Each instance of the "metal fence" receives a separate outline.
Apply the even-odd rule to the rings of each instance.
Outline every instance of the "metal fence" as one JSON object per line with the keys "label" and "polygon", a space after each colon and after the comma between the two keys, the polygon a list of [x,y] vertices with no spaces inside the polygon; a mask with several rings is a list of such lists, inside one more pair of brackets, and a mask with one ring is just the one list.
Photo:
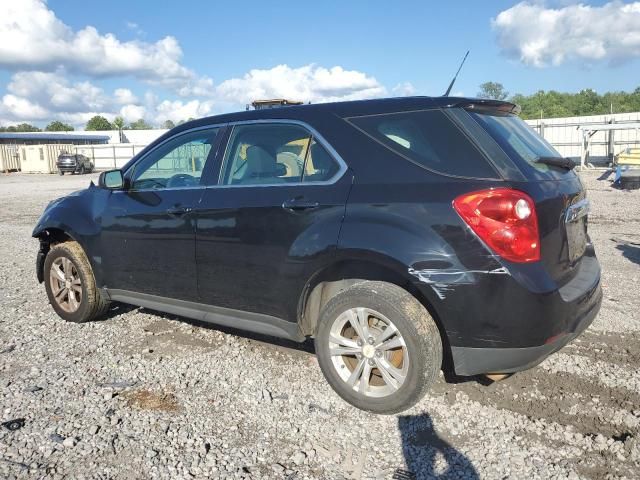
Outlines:
{"label": "metal fence", "polygon": [[5,172],[18,170],[21,168],[21,164],[20,153],[16,145],[0,145],[0,172]]}
{"label": "metal fence", "polygon": [[[632,124],[640,121],[640,111],[631,113],[587,116],[531,120],[527,120],[528,124],[555,147],[563,156],[571,158],[576,161],[580,160],[583,137],[580,127],[591,125],[599,125],[611,123],[618,125]],[[590,156],[589,161],[593,163],[602,163],[611,162],[615,156],[629,148],[640,146],[640,132],[634,128],[614,131],[599,131],[591,137],[589,150]]]}
{"label": "metal fence", "polygon": [[133,144],[107,144],[105,145],[80,145],[75,148],[76,153],[84,155],[93,160],[96,169],[101,170],[106,170],[120,168],[126,164],[129,160],[143,149],[147,145]]}

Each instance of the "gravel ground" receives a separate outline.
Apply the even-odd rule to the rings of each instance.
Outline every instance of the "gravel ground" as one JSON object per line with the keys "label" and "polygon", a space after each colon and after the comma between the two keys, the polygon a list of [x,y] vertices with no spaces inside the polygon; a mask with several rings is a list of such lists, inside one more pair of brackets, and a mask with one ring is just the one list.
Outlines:
{"label": "gravel ground", "polygon": [[260,478],[317,479],[420,478],[637,478],[640,474],[640,302],[640,191],[628,192],[612,189],[610,182],[591,172],[582,174],[593,205],[589,228],[603,268],[604,303],[599,317],[583,336],[536,368],[495,384],[473,380],[449,384],[441,378],[428,396],[415,407],[399,416],[376,416],[352,408],[333,393],[324,380],[310,348],[207,327],[146,310],[118,305],[105,320],[82,325],[68,324],[58,318],[48,304],[44,288],[35,280],[34,265],[37,243],[29,234],[46,204],[54,198],[85,186],[93,176],[0,175],[0,402],[2,422],[24,417],[24,426],[14,432],[0,427],[0,478]]}

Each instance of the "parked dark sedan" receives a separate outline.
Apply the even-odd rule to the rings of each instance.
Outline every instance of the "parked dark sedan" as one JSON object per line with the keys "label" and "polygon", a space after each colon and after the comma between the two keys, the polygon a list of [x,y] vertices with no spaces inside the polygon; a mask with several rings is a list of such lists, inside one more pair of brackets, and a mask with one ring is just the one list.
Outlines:
{"label": "parked dark sedan", "polygon": [[90,173],[94,170],[94,165],[91,159],[81,154],[71,154],[62,152],[57,158],[56,163],[57,168],[60,175],[64,175],[64,173],[70,173],[72,174],[77,173],[81,174]]}
{"label": "parked dark sedan", "polygon": [[50,203],[32,234],[41,240],[36,270],[55,311],[67,321],[84,322],[105,314],[111,301],[124,302],[203,321],[298,341],[313,336],[320,366],[329,383],[343,399],[362,409],[383,413],[399,412],[419,401],[442,368],[463,375],[512,373],[534,366],[581,333],[595,318],[601,303],[600,268],[587,233],[588,199],[572,165],[518,118],[515,104],[479,99],[417,97],[298,106],[229,114],[192,121],[170,131],[137,155],[123,169],[102,173],[98,185]]}

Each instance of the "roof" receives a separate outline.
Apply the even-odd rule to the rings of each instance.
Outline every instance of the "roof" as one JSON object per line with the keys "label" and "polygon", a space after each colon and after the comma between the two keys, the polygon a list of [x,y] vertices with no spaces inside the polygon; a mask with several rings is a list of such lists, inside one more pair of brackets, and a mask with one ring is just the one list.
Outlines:
{"label": "roof", "polygon": [[470,107],[499,109],[505,111],[517,113],[520,109],[515,104],[496,100],[459,97],[437,97],[415,96],[377,99],[283,106],[272,108],[241,111],[203,118],[184,123],[175,130],[180,131],[195,127],[219,123],[266,119],[295,119],[305,121],[329,114],[343,118],[358,116],[437,108]]}
{"label": "roof", "polygon": [[107,135],[89,134],[78,134],[62,132],[0,132],[0,139],[29,140],[56,140],[81,141],[92,140],[97,142],[102,141],[107,141],[111,138]]}

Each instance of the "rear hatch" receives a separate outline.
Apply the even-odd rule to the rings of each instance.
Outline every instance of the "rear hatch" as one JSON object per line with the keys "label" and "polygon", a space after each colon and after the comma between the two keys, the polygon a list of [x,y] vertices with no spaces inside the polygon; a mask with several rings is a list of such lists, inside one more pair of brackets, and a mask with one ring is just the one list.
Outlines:
{"label": "rear hatch", "polygon": [[59,156],[57,160],[57,164],[63,166],[75,166],[76,164],[76,159],[74,155],[61,155],[63,156]]}
{"label": "rear hatch", "polygon": [[535,202],[540,234],[540,244],[541,260],[550,276],[561,286],[573,278],[586,251],[588,242],[587,229],[587,222],[589,206],[584,188],[579,178],[572,168],[572,164],[561,156],[552,146],[516,115],[510,113],[493,110],[467,110],[472,118],[489,134],[524,175],[525,181],[511,181],[512,186],[527,193]]}

